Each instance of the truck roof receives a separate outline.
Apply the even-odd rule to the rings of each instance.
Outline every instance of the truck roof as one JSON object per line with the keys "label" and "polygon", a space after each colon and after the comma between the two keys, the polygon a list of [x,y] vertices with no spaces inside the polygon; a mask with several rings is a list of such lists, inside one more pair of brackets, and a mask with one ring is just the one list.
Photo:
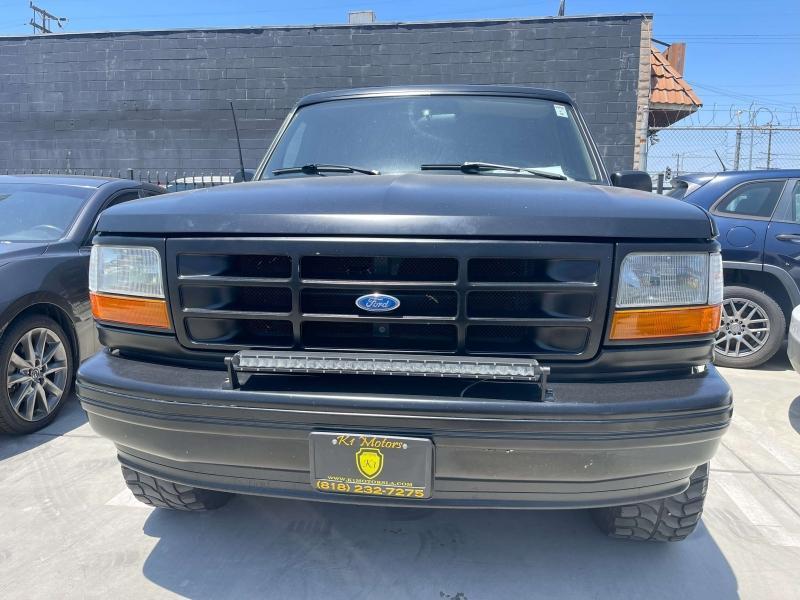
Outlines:
{"label": "truck roof", "polygon": [[524,97],[549,100],[571,105],[575,104],[568,94],[555,90],[518,86],[478,85],[466,85],[454,84],[452,85],[418,85],[377,87],[346,89],[310,94],[299,100],[297,107],[334,100],[373,97],[386,97],[410,95],[491,95]]}

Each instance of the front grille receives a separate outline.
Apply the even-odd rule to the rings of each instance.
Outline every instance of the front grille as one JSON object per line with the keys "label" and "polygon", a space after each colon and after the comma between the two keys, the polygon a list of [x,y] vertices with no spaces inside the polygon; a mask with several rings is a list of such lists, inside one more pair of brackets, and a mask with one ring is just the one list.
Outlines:
{"label": "front grille", "polygon": [[[245,348],[271,348],[309,350],[372,351],[511,356],[573,360],[592,358],[599,348],[608,301],[612,253],[611,244],[475,240],[284,238],[280,239],[177,239],[167,241],[170,300],[178,338],[185,347],[230,352]],[[401,305],[388,313],[370,313],[356,306],[356,298],[377,292],[394,296]]]}

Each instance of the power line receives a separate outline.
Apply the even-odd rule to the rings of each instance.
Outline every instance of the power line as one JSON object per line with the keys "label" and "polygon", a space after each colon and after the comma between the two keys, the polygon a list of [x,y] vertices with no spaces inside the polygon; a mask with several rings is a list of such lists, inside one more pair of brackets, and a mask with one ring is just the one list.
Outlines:
{"label": "power line", "polygon": [[[29,23],[32,26],[34,34],[40,33],[45,34],[52,33],[51,26],[51,22],[55,22],[59,28],[63,27],[62,23],[66,22],[68,18],[62,17],[58,17],[54,15],[46,10],[35,5],[30,0],[29,5],[33,12],[33,16]],[[39,17],[41,22],[37,22],[37,16]]]}
{"label": "power line", "polygon": [[707,90],[726,97],[734,98],[745,101],[755,101],[764,104],[771,104],[788,108],[796,107],[796,103],[782,101],[772,100],[765,102],[762,96],[733,91],[722,88],[716,86],[712,86],[695,82],[692,82],[692,86],[702,90]]}

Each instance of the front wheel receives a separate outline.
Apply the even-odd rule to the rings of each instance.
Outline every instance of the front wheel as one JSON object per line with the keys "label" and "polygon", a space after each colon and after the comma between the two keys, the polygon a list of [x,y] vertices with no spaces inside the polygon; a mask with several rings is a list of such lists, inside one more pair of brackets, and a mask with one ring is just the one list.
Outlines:
{"label": "front wheel", "polygon": [[592,515],[599,528],[610,537],[638,541],[665,542],[681,541],[693,532],[700,520],[707,491],[709,467],[707,463],[697,468],[690,478],[690,484],[686,491],[663,499],[621,506],[593,509]]}
{"label": "front wheel", "polygon": [[9,326],[0,339],[0,432],[20,434],[29,433],[41,429],[52,421],[70,393],[73,381],[73,355],[70,339],[58,323],[48,317],[35,315],[23,318]]}
{"label": "front wheel", "polygon": [[718,366],[737,368],[751,368],[759,366],[774,356],[780,348],[783,341],[786,328],[786,321],[782,310],[775,300],[759,290],[741,286],[725,286],[724,291],[724,299],[722,307],[721,323],[715,340],[714,361]]}

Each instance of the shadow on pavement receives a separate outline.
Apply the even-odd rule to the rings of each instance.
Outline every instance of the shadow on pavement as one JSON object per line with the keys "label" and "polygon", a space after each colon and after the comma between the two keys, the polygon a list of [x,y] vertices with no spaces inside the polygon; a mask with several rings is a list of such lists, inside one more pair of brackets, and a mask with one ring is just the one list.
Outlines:
{"label": "shadow on pavement", "polygon": [[800,433],[800,395],[794,399],[789,409],[789,417],[790,423],[796,432]]}
{"label": "shadow on pavement", "polygon": [[689,540],[676,544],[635,543],[608,539],[596,530],[587,511],[495,511],[396,509],[239,497],[215,513],[178,513],[156,509],[145,522],[144,534],[159,539],[144,564],[144,575],[155,584],[183,596],[196,599],[239,598],[422,598],[458,600],[543,597],[562,598],[737,598],[737,581],[723,554],[702,524]]}
{"label": "shadow on pavement", "polygon": [[51,440],[55,437],[67,434],[87,423],[87,416],[81,407],[78,398],[73,394],[67,399],[66,404],[62,407],[55,420],[45,428],[35,433],[24,435],[12,435],[0,434],[0,461],[34,448]]}
{"label": "shadow on pavement", "polygon": [[790,371],[794,370],[788,358],[786,347],[787,348],[786,344],[783,344],[782,348],[769,360],[765,363],[753,369],[757,371],[777,372],[778,371]]}

